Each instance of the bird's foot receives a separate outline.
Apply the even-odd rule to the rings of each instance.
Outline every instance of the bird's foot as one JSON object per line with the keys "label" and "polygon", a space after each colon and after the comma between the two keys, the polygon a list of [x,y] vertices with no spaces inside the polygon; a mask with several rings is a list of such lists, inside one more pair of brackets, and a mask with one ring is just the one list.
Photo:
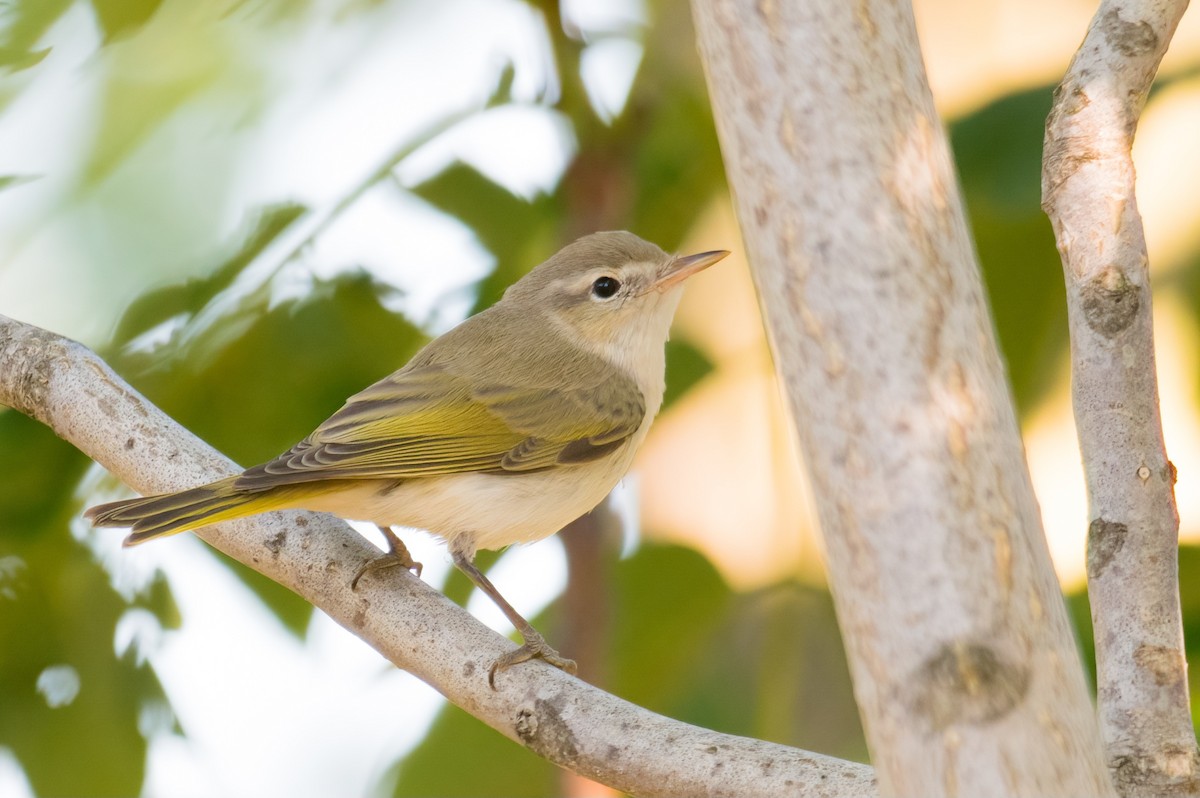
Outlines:
{"label": "bird's foot", "polygon": [[423,568],[422,563],[413,560],[406,546],[400,538],[388,528],[380,526],[380,530],[385,536],[389,545],[388,552],[365,563],[355,574],[350,584],[352,590],[356,590],[359,580],[368,573],[398,567],[402,567],[412,572],[419,578]]}
{"label": "bird's foot", "polygon": [[489,685],[495,690],[495,676],[497,672],[532,659],[541,659],[573,676],[577,671],[577,665],[575,661],[561,656],[555,649],[548,645],[542,636],[530,627],[522,633],[525,641],[521,647],[498,658],[491,666],[488,677]]}

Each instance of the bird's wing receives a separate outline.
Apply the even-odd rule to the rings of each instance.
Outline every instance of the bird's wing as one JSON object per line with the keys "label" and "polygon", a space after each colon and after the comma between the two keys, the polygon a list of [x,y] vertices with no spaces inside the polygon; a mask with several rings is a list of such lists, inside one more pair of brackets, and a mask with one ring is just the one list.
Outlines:
{"label": "bird's wing", "polygon": [[583,462],[600,457],[622,444],[639,426],[645,411],[634,383],[619,387],[617,379],[583,390],[565,392],[544,388],[516,389],[495,385],[474,389],[470,381],[436,364],[402,370],[358,393],[305,440],[272,461],[250,469],[238,478],[236,488],[249,491],[310,481],[366,478],[401,479],[471,472],[520,472]]}
{"label": "bird's wing", "polygon": [[610,375],[608,379],[589,387],[565,391],[556,391],[543,388],[517,389],[496,385],[477,390],[474,395],[512,428],[527,433],[527,437],[506,454],[501,464],[505,471],[529,471],[552,466],[582,463],[600,458],[624,444],[640,428],[646,412],[642,394],[633,381],[620,375]]}

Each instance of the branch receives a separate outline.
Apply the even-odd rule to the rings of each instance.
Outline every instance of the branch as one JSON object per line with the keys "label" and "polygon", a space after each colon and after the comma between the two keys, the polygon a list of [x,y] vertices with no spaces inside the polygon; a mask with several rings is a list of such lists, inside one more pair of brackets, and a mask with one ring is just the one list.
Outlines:
{"label": "branch", "polygon": [[930,96],[910,6],[900,0],[773,2],[761,0],[692,0],[720,139],[776,363],[812,479],[838,614],[881,793],[904,795],[1113,795],[1081,664],[1049,556],[942,126]]}
{"label": "branch", "polygon": [[1072,356],[1074,410],[1087,481],[1091,518],[1088,537],[1088,586],[1095,631],[1100,719],[1109,764],[1120,793],[1127,795],[1197,794],[1199,760],[1190,712],[1177,573],[1178,518],[1174,495],[1175,472],[1166,455],[1159,411],[1147,252],[1135,195],[1131,149],[1134,132],[1155,72],[1187,4],[1186,0],[1147,2],[1105,0],[1100,7],[1057,92],[1047,124],[1043,166],[1043,206],[1054,227],[1065,273]]}
{"label": "branch", "polygon": [[[344,523],[324,514],[281,511],[206,528],[197,534],[216,548],[301,595],[395,664],[425,681],[472,715],[548,760],[625,792],[646,796],[774,796],[799,793],[836,798],[876,794],[871,768],[766,742],[717,733],[657,715],[604,692],[543,663],[533,662],[497,674],[498,690],[489,689],[486,676],[490,663],[514,645],[401,568],[364,582],[356,593],[347,587],[351,574],[379,552]],[[0,402],[39,420],[136,489],[146,493],[176,490],[236,473],[241,469],[185,430],[132,389],[86,346],[0,315]]]}

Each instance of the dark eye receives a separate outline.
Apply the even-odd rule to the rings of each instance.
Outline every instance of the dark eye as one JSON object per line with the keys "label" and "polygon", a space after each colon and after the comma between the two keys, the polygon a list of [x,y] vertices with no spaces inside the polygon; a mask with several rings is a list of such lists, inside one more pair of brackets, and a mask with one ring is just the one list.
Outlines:
{"label": "dark eye", "polygon": [[595,280],[592,286],[592,292],[594,296],[600,299],[607,299],[613,297],[621,287],[620,283],[617,279],[608,276],[604,276]]}

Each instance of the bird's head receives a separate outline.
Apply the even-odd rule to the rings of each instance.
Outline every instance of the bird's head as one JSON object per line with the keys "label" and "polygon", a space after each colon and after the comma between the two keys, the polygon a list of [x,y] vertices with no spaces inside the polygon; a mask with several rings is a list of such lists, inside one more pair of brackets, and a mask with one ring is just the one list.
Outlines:
{"label": "bird's head", "polygon": [[507,290],[505,300],[547,312],[552,321],[583,342],[625,360],[653,348],[661,350],[686,279],[725,257],[729,252],[721,250],[680,257],[668,254],[657,246],[625,231],[590,234],[568,245]]}

